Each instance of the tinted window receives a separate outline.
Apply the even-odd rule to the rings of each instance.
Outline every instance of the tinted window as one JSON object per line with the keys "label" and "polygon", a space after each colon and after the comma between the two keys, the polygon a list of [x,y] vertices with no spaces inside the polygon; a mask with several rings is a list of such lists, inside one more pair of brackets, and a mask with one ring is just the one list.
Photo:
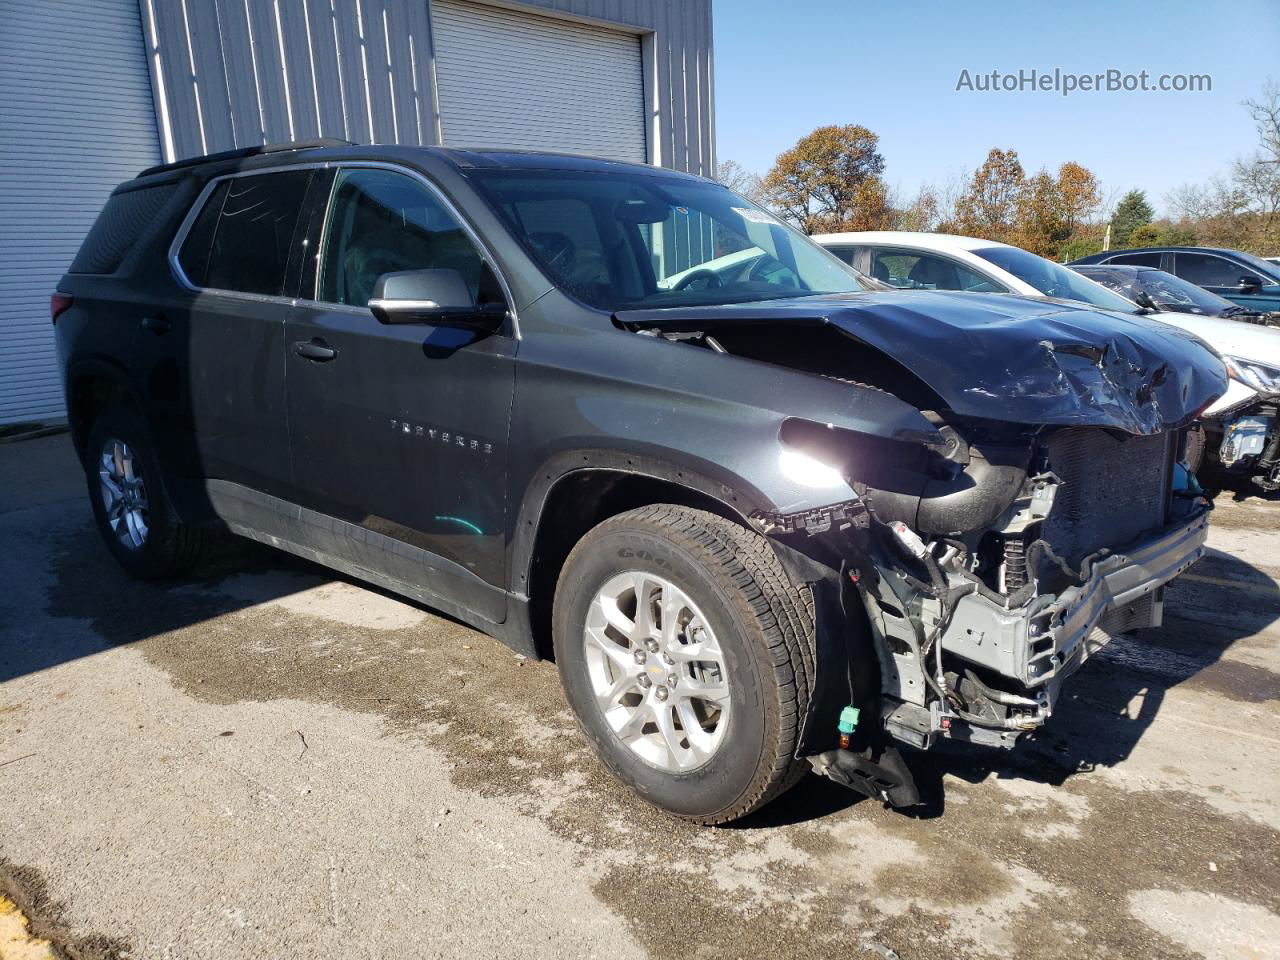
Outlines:
{"label": "tinted window", "polygon": [[1242,276],[1254,276],[1253,272],[1241,265],[1221,257],[1205,254],[1179,252],[1175,258],[1176,275],[1200,286],[1238,287]]}
{"label": "tinted window", "polygon": [[854,262],[854,258],[857,248],[852,246],[833,246],[823,245],[827,250],[846,264],[853,266]]}
{"label": "tinted window", "polygon": [[1123,254],[1107,259],[1108,263],[1139,266],[1161,267],[1162,254],[1158,252],[1150,253]]}
{"label": "tinted window", "polygon": [[872,277],[897,288],[919,289],[956,290],[976,292],[1002,292],[1002,288],[974,272],[947,259],[933,255],[890,250],[873,250],[871,256]]}
{"label": "tinted window", "polygon": [[1100,308],[1133,314],[1137,309],[1134,304],[1070,269],[1026,251],[1012,247],[996,247],[973,250],[973,254],[1008,272],[1048,297],[1081,301]]}
{"label": "tinted window", "polygon": [[180,252],[179,261],[189,280],[196,286],[275,296],[281,295],[295,227],[311,173],[308,169],[234,178],[218,183],[194,223]]}
{"label": "tinted window", "polygon": [[317,300],[361,306],[367,305],[378,278],[387,273],[424,269],[454,269],[462,275],[477,303],[500,302],[502,298],[490,269],[464,230],[432,192],[412,177],[385,170],[354,169],[340,173],[329,214],[321,260]]}
{"label": "tinted window", "polygon": [[159,215],[177,188],[177,184],[170,183],[156,186],[114,193],[109,199],[92,226],[69,269],[70,273],[109,274],[117,270],[132,247]]}
{"label": "tinted window", "polygon": [[[506,220],[510,229],[558,285],[585,302],[602,310],[729,303],[824,293],[854,292],[863,289],[854,270],[767,212],[718,185],[657,172],[478,170],[468,174]],[[522,210],[539,209],[540,220],[526,222]],[[559,230],[534,229],[557,223],[565,225]]]}
{"label": "tinted window", "polygon": [[1138,284],[1158,306],[1176,311],[1215,315],[1242,310],[1226,299],[1178,277],[1162,271],[1141,271],[1138,276]]}

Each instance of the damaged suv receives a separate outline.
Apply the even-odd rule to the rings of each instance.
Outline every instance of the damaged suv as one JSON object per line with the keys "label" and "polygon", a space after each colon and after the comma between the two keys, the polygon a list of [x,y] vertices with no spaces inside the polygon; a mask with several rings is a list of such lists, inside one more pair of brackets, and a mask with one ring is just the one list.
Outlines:
{"label": "damaged suv", "polygon": [[1175,329],[1074,304],[994,295],[871,291],[856,272],[759,208],[710,181],[661,169],[538,153],[312,144],[243,151],[150,169],[115,191],[52,300],[70,418],[98,524],[112,554],[132,574],[150,578],[185,570],[219,528],[262,541],[448,612],[533,657],[555,657],[569,704],[602,762],[652,804],[708,825],[739,818],[778,796],[810,768],[897,806],[917,800],[897,743],[925,749],[946,737],[1006,748],[1050,718],[1067,677],[1111,635],[1160,623],[1162,587],[1203,554],[1209,506],[1187,483],[1185,427],[1227,387],[1222,362],[1196,339]]}

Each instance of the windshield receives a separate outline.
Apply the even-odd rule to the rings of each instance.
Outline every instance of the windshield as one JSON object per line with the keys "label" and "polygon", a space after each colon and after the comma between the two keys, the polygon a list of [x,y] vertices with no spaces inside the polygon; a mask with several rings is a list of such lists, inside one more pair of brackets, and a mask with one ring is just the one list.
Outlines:
{"label": "windshield", "polygon": [[1083,302],[1103,309],[1132,314],[1139,309],[1131,302],[1070,269],[1021,249],[1010,247],[996,247],[972,250],[974,254],[1015,276],[1046,296]]}
{"label": "windshield", "polygon": [[1242,308],[1219,296],[1164,271],[1153,269],[1136,270],[1130,267],[1112,267],[1083,265],[1072,269],[1130,300],[1135,300],[1142,294],[1146,294],[1155,306],[1162,310],[1208,315],[1221,315],[1230,313],[1243,312]]}
{"label": "windshield", "polygon": [[668,176],[628,172],[490,170],[471,173],[483,193],[505,218],[510,228],[559,286],[591,306],[606,310],[721,304],[864,290],[854,270],[765,211],[716,184]]}
{"label": "windshield", "polygon": [[1229,312],[1240,312],[1244,309],[1237,306],[1228,300],[1178,277],[1163,271],[1153,270],[1139,272],[1137,281],[1142,290],[1148,294],[1157,306],[1180,312],[1197,312],[1209,315],[1217,315]]}

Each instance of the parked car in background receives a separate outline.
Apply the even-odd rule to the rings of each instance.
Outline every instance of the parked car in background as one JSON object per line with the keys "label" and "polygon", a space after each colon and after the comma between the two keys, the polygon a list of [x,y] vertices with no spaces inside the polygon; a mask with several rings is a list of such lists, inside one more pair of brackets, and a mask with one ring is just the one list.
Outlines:
{"label": "parked car in background", "polygon": [[[895,742],[925,749],[947,738],[1004,748],[1045,723],[1065,695],[1064,682],[1111,635],[1160,623],[1162,587],[1204,554],[1209,506],[1180,470],[1196,414],[1228,389],[1223,363],[1202,341],[1170,327],[1080,303],[866,289],[854,271],[761,208],[712,181],[651,166],[522,151],[299,145],[242,151],[155,167],[115,190],[50,301],[71,427],[100,534],[118,563],[140,578],[174,574],[192,565],[212,528],[256,539],[437,607],[535,657],[552,655],[585,738],[612,773],[658,807],[703,824],[731,821],[771,801],[809,769],[899,806],[919,797]],[[726,269],[700,269],[738,251],[746,256]]]}
{"label": "parked car in background", "polygon": [[1276,394],[1280,392],[1280,330],[1232,320],[1172,311],[1155,311],[1107,288],[1084,275],[1083,270],[1072,269],[1010,245],[980,239],[942,234],[899,232],[864,232],[820,235],[812,238],[846,261],[893,287],[1006,293],[1079,301],[1101,308],[1161,321],[1197,335],[1227,359],[1231,383],[1228,391],[1204,412],[1203,435],[1193,445],[1190,465],[1206,488],[1217,489],[1229,484],[1245,491],[1273,492],[1280,486],[1280,430],[1276,416]]}
{"label": "parked car in background", "polygon": [[1227,249],[1194,247],[1152,247],[1127,250],[1106,251],[1072,261],[1071,266],[1103,263],[1155,267],[1219,295],[1253,312],[1266,313],[1280,310],[1280,266],[1265,259],[1241,252]]}
{"label": "parked car in background", "polygon": [[1109,264],[1075,264],[1072,269],[1140,306],[1158,311],[1235,319],[1244,321],[1265,322],[1266,318],[1274,316],[1280,319],[1280,314],[1258,314],[1201,287],[1154,267]]}

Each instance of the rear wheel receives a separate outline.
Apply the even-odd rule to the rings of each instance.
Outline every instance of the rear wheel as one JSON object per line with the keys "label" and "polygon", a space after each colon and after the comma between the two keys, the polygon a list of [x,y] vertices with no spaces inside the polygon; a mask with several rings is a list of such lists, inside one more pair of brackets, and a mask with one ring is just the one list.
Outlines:
{"label": "rear wheel", "polygon": [[813,605],[808,588],[791,583],[765,538],[711,513],[673,505],[654,505],[616,516],[590,531],[572,551],[561,574],[554,609],[555,654],[568,701],[598,755],[611,771],[648,801],[676,815],[707,824],[727,822],[756,810],[790,787],[808,767],[793,756],[808,700],[812,667]]}
{"label": "rear wheel", "polygon": [[209,532],[182,524],[169,502],[147,433],[137,416],[128,407],[116,406],[106,409],[95,421],[89,432],[85,463],[89,494],[99,531],[112,555],[133,576],[146,579],[175,575],[192,567],[202,557]]}

